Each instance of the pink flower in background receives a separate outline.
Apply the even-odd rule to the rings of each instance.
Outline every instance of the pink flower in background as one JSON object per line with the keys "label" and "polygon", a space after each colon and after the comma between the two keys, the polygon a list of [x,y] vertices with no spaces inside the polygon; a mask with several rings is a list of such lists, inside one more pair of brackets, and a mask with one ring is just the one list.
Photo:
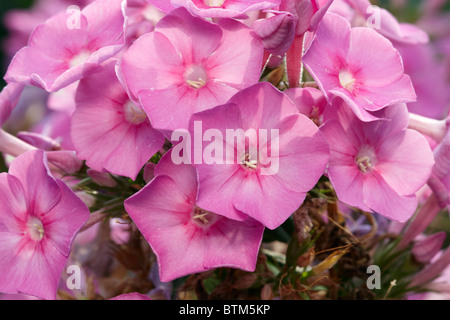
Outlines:
{"label": "pink flower in background", "polygon": [[123,46],[125,42],[124,28],[126,23],[123,10],[125,3],[121,0],[97,0],[79,12],[68,13],[64,11],[52,17],[36,27],[29,40],[28,46],[20,50],[12,60],[5,77],[6,82],[17,82],[37,86],[49,92],[55,92],[101,69],[100,64],[117,53]]}
{"label": "pink flower in background", "polygon": [[[79,158],[85,160],[88,166],[98,171],[105,170],[114,174],[126,176],[134,179],[145,164],[162,146],[165,140],[162,134],[151,127],[146,115],[138,103],[130,99],[115,73],[116,60],[112,60],[104,65],[104,70],[80,81],[76,96],[76,109],[72,118],[71,136]],[[98,84],[102,84],[99,88]]]}
{"label": "pink flower in background", "polygon": [[82,8],[94,0],[35,0],[30,8],[26,9],[15,9],[7,11],[4,16],[3,22],[8,31],[8,37],[2,46],[9,58],[12,58],[17,51],[26,46],[30,35],[34,29],[38,24],[42,23],[53,15],[66,10],[70,6],[77,6]]}
{"label": "pink flower in background", "polygon": [[263,53],[263,44],[249,28],[239,22],[227,19],[221,20],[216,24],[192,16],[183,7],[172,12],[161,20],[157,25],[154,32],[146,34],[136,40],[124,55],[121,64],[124,80],[132,95],[140,98],[143,106],[154,128],[169,130],[183,128],[187,129],[190,117],[195,112],[203,111],[224,103],[234,94],[259,80]]}
{"label": "pink flower in background", "polygon": [[430,40],[427,33],[415,25],[408,23],[400,23],[395,16],[387,10],[377,6],[373,6],[369,0],[353,0],[349,1],[345,0],[334,0],[334,1],[330,8],[330,12],[338,14],[344,17],[350,22],[353,27],[368,27],[373,29],[395,43],[411,44],[426,43]]}
{"label": "pink flower in background", "polygon": [[197,175],[194,167],[186,164],[175,165],[171,159],[171,152],[163,156],[155,169],[155,178],[139,192],[126,200],[125,205],[126,210],[152,248],[157,257],[161,281],[166,282],[190,274],[201,272],[220,267],[230,267],[251,271],[255,269],[256,261],[264,229],[262,225],[250,218],[244,221],[235,221],[197,206]]}
{"label": "pink flower in background", "polygon": [[126,11],[128,19],[127,34],[128,41],[130,44],[139,37],[145,33],[153,31],[155,26],[160,19],[166,15],[162,12],[145,0],[127,0],[127,9]]}
{"label": "pink flower in background", "polygon": [[430,175],[434,163],[433,154],[427,140],[415,130],[406,129],[408,122],[408,113],[404,104],[393,105],[379,112],[382,120],[371,122],[361,122],[341,101],[330,107],[325,115],[325,123],[321,128],[331,148],[330,160],[327,172],[330,180],[336,191],[338,197],[342,202],[369,212],[374,211],[390,219],[403,222],[410,218],[417,208],[417,200],[415,193],[425,185]]}
{"label": "pink flower in background", "polygon": [[414,101],[416,97],[410,78],[404,72],[401,56],[390,41],[371,29],[367,28],[351,28],[349,22],[340,16],[329,12],[323,19],[316,32],[315,38],[305,55],[303,60],[306,68],[311,74],[330,103],[334,97],[341,97],[353,111],[358,118],[364,121],[372,121],[378,119],[371,112],[379,110],[391,104]]}
{"label": "pink flower in background", "polygon": [[[305,116],[299,113],[293,102],[284,94],[266,82],[262,82],[243,90],[231,98],[227,104],[193,115],[190,130],[191,134],[196,135],[195,121],[202,124],[203,133],[210,129],[220,131],[224,139],[220,141],[215,140],[213,144],[220,144],[223,148],[226,162],[209,164],[210,158],[198,163],[195,158],[199,154],[207,155],[211,146],[194,146],[194,165],[198,169],[199,183],[198,205],[203,208],[234,219],[242,219],[247,215],[259,221],[271,229],[278,227],[300,206],[309,190],[315,185],[323,173],[328,160],[328,145],[315,124]],[[257,137],[253,139],[237,134],[237,143],[228,140],[226,130],[255,130]]]}
{"label": "pink flower in background", "polygon": [[328,104],[323,94],[320,90],[313,88],[290,88],[284,91],[284,92],[294,103],[298,109],[300,113],[301,113],[307,116],[312,120],[319,126],[322,124],[323,118],[323,114]]}
{"label": "pink flower in background", "polygon": [[147,0],[162,10],[168,12],[174,8],[180,7],[184,7],[190,11],[194,15],[205,18],[233,18],[244,19],[248,17],[246,13],[259,10],[273,8],[279,5],[281,0]]}
{"label": "pink flower in background", "polygon": [[403,44],[399,43],[395,46],[402,56],[405,71],[411,78],[417,97],[417,101],[407,104],[409,112],[436,119],[443,119],[447,117],[450,105],[450,91],[448,90],[450,83],[449,72],[442,67],[441,58],[441,54],[436,49],[434,44]]}
{"label": "pink flower in background", "polygon": [[0,173],[0,237],[2,244],[0,251],[0,268],[3,274],[0,280],[0,291],[7,293],[22,293],[36,296],[45,299],[55,299],[58,282],[70,252],[72,242],[78,231],[89,218],[89,211],[82,201],[60,180],[53,178],[49,173],[46,157],[43,151],[30,151],[15,159],[11,165],[8,173]]}
{"label": "pink flower in background", "polygon": [[2,126],[5,121],[9,118],[13,110],[17,104],[23,91],[25,86],[22,84],[12,83],[5,86],[0,93],[0,126]]}

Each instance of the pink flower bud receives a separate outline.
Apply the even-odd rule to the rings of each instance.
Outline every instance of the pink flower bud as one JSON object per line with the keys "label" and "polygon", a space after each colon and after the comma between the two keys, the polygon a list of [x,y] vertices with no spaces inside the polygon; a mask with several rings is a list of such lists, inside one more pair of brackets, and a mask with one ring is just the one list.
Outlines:
{"label": "pink flower bud", "polygon": [[265,50],[272,54],[284,54],[292,44],[295,34],[295,19],[294,15],[288,12],[276,12],[273,16],[265,19],[261,19],[254,22],[253,27],[256,34],[262,39]]}
{"label": "pink flower bud", "polygon": [[47,151],[52,151],[61,150],[61,146],[60,143],[55,140],[51,138],[38,133],[22,131],[17,133],[17,137],[31,145],[39,149],[41,149]]}
{"label": "pink flower bud", "polygon": [[109,187],[113,187],[117,186],[117,182],[112,178],[110,174],[106,172],[102,172],[95,170],[91,169],[87,169],[87,174],[91,177],[94,182],[101,186]]}
{"label": "pink flower bud", "polygon": [[415,243],[412,249],[412,252],[416,260],[421,263],[425,264],[431,261],[431,260],[440,250],[446,237],[446,233],[442,231],[426,237],[426,238]]}

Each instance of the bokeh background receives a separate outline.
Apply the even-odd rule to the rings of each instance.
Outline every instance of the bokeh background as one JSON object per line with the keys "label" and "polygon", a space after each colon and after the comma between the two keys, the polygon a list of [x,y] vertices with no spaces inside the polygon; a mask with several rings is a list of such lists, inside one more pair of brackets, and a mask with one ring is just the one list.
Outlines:
{"label": "bokeh background", "polygon": [[[16,9],[26,9],[32,6],[34,0],[2,0],[0,3],[0,17],[1,21],[0,28],[1,52],[0,50],[1,68],[2,74],[3,76],[5,74],[8,63],[7,58],[5,54],[5,47],[4,40],[8,37],[9,33],[5,25],[4,20],[5,14],[11,10]],[[1,86],[3,87],[5,83],[2,76],[1,78]]]}

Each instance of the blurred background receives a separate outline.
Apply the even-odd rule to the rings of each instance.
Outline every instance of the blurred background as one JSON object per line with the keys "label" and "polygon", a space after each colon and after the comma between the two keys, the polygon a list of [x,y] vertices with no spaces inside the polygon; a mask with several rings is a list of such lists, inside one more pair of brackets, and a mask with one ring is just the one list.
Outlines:
{"label": "blurred background", "polygon": [[[0,25],[0,37],[1,41],[2,41],[1,47],[0,56],[2,62],[1,66],[2,74],[4,76],[7,66],[8,62],[5,62],[5,52],[7,49],[3,47],[7,45],[3,43],[3,41],[8,37],[9,33],[4,22],[6,13],[7,13],[11,10],[16,9],[25,9],[30,8],[34,0],[12,0],[4,1],[4,0],[0,2],[0,18],[2,23]],[[2,77],[1,83],[2,87],[5,84],[3,80],[3,76]]]}

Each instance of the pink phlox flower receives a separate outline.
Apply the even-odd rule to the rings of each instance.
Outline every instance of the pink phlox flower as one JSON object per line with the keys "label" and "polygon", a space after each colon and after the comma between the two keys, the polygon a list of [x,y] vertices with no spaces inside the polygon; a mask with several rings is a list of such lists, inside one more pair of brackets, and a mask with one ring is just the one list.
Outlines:
{"label": "pink phlox flower", "polygon": [[339,100],[331,107],[326,110],[324,118],[326,122],[321,128],[331,148],[331,153],[327,173],[339,199],[347,204],[369,212],[376,212],[392,220],[403,222],[407,220],[414,214],[418,203],[415,193],[425,185],[430,175],[434,163],[433,154],[427,140],[415,130],[407,129],[408,115],[405,104],[392,105],[376,114],[384,120],[369,122],[362,122],[345,106],[343,101]]}
{"label": "pink phlox flower", "polygon": [[303,60],[306,68],[311,74],[329,102],[335,97],[341,97],[353,111],[357,117],[364,121],[372,121],[378,119],[371,112],[379,110],[394,103],[411,102],[415,101],[416,95],[409,76],[405,74],[401,56],[389,40],[373,30],[368,28],[352,28],[347,20],[335,14],[327,13],[317,29],[314,40],[305,55]]}
{"label": "pink phlox flower", "polygon": [[309,190],[313,188],[323,173],[328,160],[328,145],[315,124],[305,116],[299,113],[293,102],[284,94],[267,82],[261,82],[243,90],[231,98],[227,104],[192,115],[190,133],[198,139],[199,133],[204,135],[205,143],[199,144],[194,142],[193,151],[193,162],[198,171],[199,181],[198,203],[203,208],[239,220],[249,216],[264,224],[268,228],[273,229],[282,224],[300,206]]}
{"label": "pink phlox flower", "polygon": [[37,26],[31,35],[27,46],[20,50],[12,60],[5,77],[6,82],[17,82],[37,86],[49,92],[55,92],[91,74],[101,70],[101,63],[118,53],[125,43],[125,32],[126,20],[124,14],[126,1],[120,0],[97,0],[85,7],[82,11],[64,12],[59,13]]}
{"label": "pink phlox flower", "polygon": [[190,117],[193,113],[209,109],[224,103],[236,92],[259,81],[262,62],[263,48],[262,42],[250,29],[240,22],[229,19],[222,19],[216,24],[193,16],[183,8],[178,8],[160,20],[154,31],[141,36],[124,54],[121,65],[124,80],[132,95],[139,98],[154,128],[169,131],[182,128],[187,129]]}
{"label": "pink phlox flower", "polygon": [[9,169],[9,173],[0,173],[0,237],[2,245],[0,249],[0,265],[3,275],[0,279],[0,291],[7,293],[22,293],[36,296],[45,299],[55,299],[59,279],[68,258],[73,240],[78,231],[89,218],[89,210],[79,198],[60,180],[53,177],[49,171],[45,154],[42,150],[28,152],[16,158],[12,163]]}
{"label": "pink phlox flower", "polygon": [[[104,70],[80,81],[75,99],[76,103],[76,108],[71,121],[71,136],[78,157],[86,162],[89,167],[98,171],[106,171],[114,174],[126,176],[134,180],[145,163],[163,146],[165,139],[161,133],[152,128],[146,114],[138,103],[129,96],[116,75],[116,60],[112,59],[104,65]],[[102,82],[102,87],[97,85]]]}
{"label": "pink phlox flower", "polygon": [[231,267],[254,272],[257,257],[263,234],[264,226],[252,219],[241,221],[232,220],[220,215],[197,206],[197,193],[198,187],[196,170],[192,165],[186,164],[175,165],[171,159],[171,151],[162,157],[155,169],[155,177],[140,191],[125,201],[126,210],[152,248],[157,257],[160,278],[164,283],[186,275],[205,271],[220,267]]}

